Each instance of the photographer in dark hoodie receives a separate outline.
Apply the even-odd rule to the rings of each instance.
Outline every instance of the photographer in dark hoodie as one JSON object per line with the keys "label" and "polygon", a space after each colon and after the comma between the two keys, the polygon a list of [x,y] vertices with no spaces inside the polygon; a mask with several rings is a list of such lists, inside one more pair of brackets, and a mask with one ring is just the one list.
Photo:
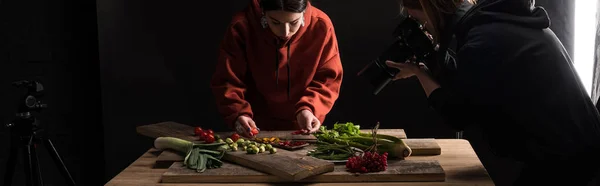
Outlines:
{"label": "photographer in dark hoodie", "polygon": [[[550,22],[546,11],[541,7],[534,7],[534,0],[480,0],[476,3],[470,0],[403,0],[403,6],[411,17],[419,22],[433,37],[433,42],[439,45],[437,62],[427,64],[442,67],[442,72],[429,72],[425,66],[409,62],[395,62],[387,61],[386,65],[402,70],[395,79],[402,79],[413,76],[418,78],[428,98],[430,106],[443,117],[445,122],[460,130],[469,125],[477,125],[495,155],[521,162],[524,166],[514,185],[585,185],[593,179],[600,167],[600,115],[585,90],[574,68],[570,58],[560,41],[549,28]],[[453,51],[457,51],[456,55],[451,58]]]}

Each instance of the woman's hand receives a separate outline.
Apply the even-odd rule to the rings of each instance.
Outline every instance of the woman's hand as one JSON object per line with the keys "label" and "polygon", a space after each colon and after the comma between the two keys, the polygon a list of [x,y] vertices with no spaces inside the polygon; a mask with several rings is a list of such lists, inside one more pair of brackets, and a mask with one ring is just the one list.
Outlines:
{"label": "woman's hand", "polygon": [[236,123],[235,122],[236,132],[239,134],[247,138],[251,138],[255,135],[254,134],[252,131],[253,129],[257,129],[258,130],[255,123],[252,118],[249,117],[244,115],[242,115],[238,117]]}
{"label": "woman's hand", "polygon": [[296,119],[297,117],[297,122],[301,130],[305,133],[313,133],[319,130],[321,123],[318,119],[319,118],[315,117],[313,113],[308,110],[302,110],[297,114]]}
{"label": "woman's hand", "polygon": [[418,78],[427,97],[429,97],[433,91],[441,86],[429,75],[427,67],[423,63],[415,64],[410,62],[404,63],[398,63],[390,61],[386,61],[386,64],[390,67],[395,68],[401,70],[394,78],[394,80],[408,78],[416,75]]}
{"label": "woman's hand", "polygon": [[397,69],[401,71],[393,78],[393,80],[404,79],[417,75],[426,74],[428,70],[426,66],[422,63],[416,64],[411,62],[399,63],[391,61],[386,61],[386,65],[390,67]]}

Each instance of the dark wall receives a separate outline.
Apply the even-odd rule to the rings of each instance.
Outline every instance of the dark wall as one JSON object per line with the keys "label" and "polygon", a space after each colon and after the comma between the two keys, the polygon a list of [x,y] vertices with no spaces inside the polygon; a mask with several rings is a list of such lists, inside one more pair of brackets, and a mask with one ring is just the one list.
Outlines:
{"label": "dark wall", "polygon": [[[105,131],[107,148],[106,150],[108,175],[115,175],[138,157],[152,145],[151,141],[134,133],[136,126],[170,120],[191,125],[201,125],[220,130],[226,130],[217,112],[208,86],[216,61],[217,47],[234,12],[243,9],[247,4],[246,0],[215,1],[213,7],[220,11],[197,11],[206,5],[200,2],[135,1],[99,1],[98,9]],[[399,6],[395,0],[388,0],[373,4],[366,4],[362,1],[345,1],[343,9],[339,8],[339,4],[329,1],[314,1],[315,5],[327,12],[335,24],[342,55],[342,59],[346,74],[340,98],[325,124],[331,124],[336,121],[352,121],[367,127],[372,126],[379,120],[385,128],[405,128],[411,137],[453,137],[454,133],[444,126],[436,126],[438,120],[426,107],[425,97],[417,81],[397,82],[377,97],[372,96],[365,83],[354,76],[360,69],[379,54],[389,43],[392,31],[396,25]],[[356,14],[361,7],[367,15]]]}
{"label": "dark wall", "polygon": [[[215,66],[218,45],[234,12],[241,10],[248,4],[248,0],[228,0],[212,1],[210,6],[201,1],[152,1],[132,0],[126,1],[104,0],[98,2],[98,17],[103,106],[103,118],[105,134],[106,176],[109,179],[116,175],[153,145],[151,140],[136,134],[135,127],[164,121],[175,121],[186,124],[213,128],[217,130],[226,130],[216,111],[213,99],[209,89],[209,81]],[[379,120],[384,128],[404,128],[410,138],[426,137],[445,138],[454,138],[454,131],[440,124],[439,118],[427,108],[425,96],[418,82],[413,79],[397,82],[387,88],[378,96],[372,96],[366,83],[354,76],[360,69],[384,50],[390,42],[391,33],[399,20],[397,16],[399,8],[397,0],[378,0],[376,4],[357,0],[345,0],[342,5],[337,1],[314,0],[314,5],[326,12],[334,23],[341,52],[341,57],[345,73],[341,96],[324,124],[329,125],[337,121],[351,121],[370,128]],[[563,1],[538,1],[538,4],[545,5],[550,13],[555,31],[569,49],[572,42],[571,26],[566,24],[573,16],[561,14],[571,11],[564,8],[573,6]]]}
{"label": "dark wall", "polygon": [[[36,113],[41,122],[41,127],[46,130],[76,182],[81,185],[104,185],[104,164],[100,96],[96,15],[95,1],[58,0],[50,1],[30,0],[26,1],[14,0],[1,0],[0,5],[0,123],[0,180],[6,179],[4,175],[9,149],[9,131],[2,126],[12,121],[16,112],[16,104],[21,101],[26,89],[11,86],[11,82],[24,79],[31,79],[39,81],[45,86],[44,96],[40,99],[47,104],[48,108]],[[61,175],[43,145],[37,147],[45,185],[65,185],[65,181]],[[21,160],[19,158],[13,184],[16,185],[25,185]]]}

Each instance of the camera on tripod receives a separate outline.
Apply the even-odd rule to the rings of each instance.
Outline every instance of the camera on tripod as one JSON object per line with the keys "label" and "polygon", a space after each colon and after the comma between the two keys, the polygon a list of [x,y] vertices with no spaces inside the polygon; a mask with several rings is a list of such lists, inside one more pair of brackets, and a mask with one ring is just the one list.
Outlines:
{"label": "camera on tripod", "polygon": [[399,69],[389,67],[384,63],[388,60],[396,62],[404,62],[416,56],[416,61],[427,61],[427,59],[435,50],[432,42],[422,29],[422,26],[417,21],[407,16],[396,28],[393,33],[395,40],[391,46],[390,46],[379,56],[361,70],[357,75],[367,79],[374,88],[373,93],[375,96],[385,88],[399,72]]}
{"label": "camera on tripod", "polygon": [[[42,84],[37,81],[21,80],[12,83],[12,85],[19,88],[24,87],[27,92],[26,93],[19,103],[17,113],[16,112],[17,121],[27,121],[29,122],[20,122],[10,123],[5,126],[9,128],[18,127],[19,132],[27,132],[21,130],[26,130],[29,128],[28,123],[32,124],[33,131],[35,131],[38,124],[32,114],[32,111],[40,111],[44,108],[47,108],[47,105],[43,103],[39,100],[43,95],[44,88]],[[24,123],[25,125],[14,126],[21,123]]]}
{"label": "camera on tripod", "polygon": [[14,82],[11,84],[17,88],[24,87],[26,91],[25,95],[19,101],[16,117],[13,122],[5,125],[11,131],[10,146],[10,150],[4,178],[4,185],[9,186],[11,185],[19,151],[20,149],[23,160],[26,180],[26,185],[31,186],[43,185],[43,181],[37,155],[37,151],[38,143],[42,142],[44,147],[46,148],[65,179],[68,185],[75,185],[75,183],[53,143],[42,131],[43,131],[39,126],[39,120],[34,116],[33,111],[40,111],[48,106],[39,100],[43,95],[44,88],[40,82],[36,81],[23,80]]}

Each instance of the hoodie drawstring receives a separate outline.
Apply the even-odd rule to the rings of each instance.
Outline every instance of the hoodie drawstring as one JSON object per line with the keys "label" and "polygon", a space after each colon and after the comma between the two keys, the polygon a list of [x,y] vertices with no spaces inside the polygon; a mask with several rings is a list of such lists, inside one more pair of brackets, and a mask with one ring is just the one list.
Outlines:
{"label": "hoodie drawstring", "polygon": [[[286,65],[288,77],[287,78],[287,92],[288,100],[290,99],[291,85],[291,80],[290,75],[291,77],[290,58],[290,43],[288,42],[286,46],[287,48],[287,61]],[[277,48],[276,51],[276,61],[275,65],[276,69],[276,87],[278,87],[279,71],[279,53]],[[279,40],[276,40],[276,46],[279,46]]]}

